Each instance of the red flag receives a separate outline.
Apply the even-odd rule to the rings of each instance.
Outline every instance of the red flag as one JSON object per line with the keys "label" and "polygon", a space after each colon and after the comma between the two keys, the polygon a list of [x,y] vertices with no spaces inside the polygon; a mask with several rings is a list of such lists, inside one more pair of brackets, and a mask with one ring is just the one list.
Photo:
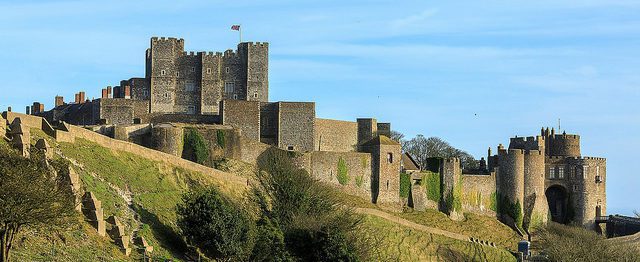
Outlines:
{"label": "red flag", "polygon": [[232,25],[231,28],[231,30],[234,30],[239,31],[240,29],[240,25]]}

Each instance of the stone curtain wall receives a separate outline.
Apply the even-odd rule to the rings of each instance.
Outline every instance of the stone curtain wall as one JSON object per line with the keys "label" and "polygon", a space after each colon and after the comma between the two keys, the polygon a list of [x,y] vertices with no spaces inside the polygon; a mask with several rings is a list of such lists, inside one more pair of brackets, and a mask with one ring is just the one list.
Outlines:
{"label": "stone curtain wall", "polygon": [[462,186],[463,190],[462,195],[462,206],[464,211],[466,211],[484,215],[495,216],[496,214],[495,210],[497,206],[496,197],[496,180],[495,173],[493,172],[488,175],[466,174],[462,174]]}
{"label": "stone curtain wall", "polygon": [[221,105],[221,109],[220,116],[221,116],[223,125],[228,125],[241,130],[241,134],[248,138],[258,141],[260,140],[260,104],[259,102],[235,100],[224,100]]}
{"label": "stone curtain wall", "polygon": [[97,100],[100,110],[99,119],[102,119],[106,120],[106,124],[124,125],[133,124],[134,113],[135,111],[134,105],[134,101],[129,99],[120,99],[122,98],[112,99],[109,98]]}
{"label": "stone curtain wall", "polygon": [[356,122],[325,119],[316,118],[315,123],[315,143],[314,150],[321,151],[349,152],[356,151],[358,126]]}
{"label": "stone curtain wall", "polygon": [[278,102],[279,108],[279,114],[278,129],[279,133],[278,138],[278,146],[283,149],[287,150],[289,146],[293,146],[293,150],[303,152],[313,151],[314,147],[314,133],[315,111],[315,103],[311,102]]}
{"label": "stone curtain wall", "polygon": [[[309,163],[305,165],[305,169],[315,178],[323,182],[331,184],[346,192],[351,195],[355,195],[372,201],[371,190],[371,154],[366,153],[348,152],[311,152],[306,154],[309,159]],[[340,174],[344,177],[339,179]]]}
{"label": "stone curtain wall", "polygon": [[279,108],[279,103],[260,103],[260,141],[267,144],[274,145],[278,145],[278,130]]}

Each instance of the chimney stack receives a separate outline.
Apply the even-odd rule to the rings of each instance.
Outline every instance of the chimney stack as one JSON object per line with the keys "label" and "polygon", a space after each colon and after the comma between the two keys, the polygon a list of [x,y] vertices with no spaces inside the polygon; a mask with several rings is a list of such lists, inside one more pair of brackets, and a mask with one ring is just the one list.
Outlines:
{"label": "chimney stack", "polygon": [[112,88],[111,86],[107,86],[107,97],[110,98],[114,98],[112,94]]}
{"label": "chimney stack", "polygon": [[85,93],[86,92],[82,91],[80,92],[79,93],[79,101],[80,103],[84,103],[86,101],[85,97]]}
{"label": "chimney stack", "polygon": [[130,86],[125,86],[124,89],[125,92],[124,97],[126,99],[130,99],[131,97],[130,95],[131,91]]}
{"label": "chimney stack", "polygon": [[108,98],[108,94],[107,89],[102,88],[104,89],[101,90],[102,92],[101,98],[104,99]]}
{"label": "chimney stack", "polygon": [[56,96],[55,99],[55,107],[61,106],[64,105],[64,98],[61,96]]}

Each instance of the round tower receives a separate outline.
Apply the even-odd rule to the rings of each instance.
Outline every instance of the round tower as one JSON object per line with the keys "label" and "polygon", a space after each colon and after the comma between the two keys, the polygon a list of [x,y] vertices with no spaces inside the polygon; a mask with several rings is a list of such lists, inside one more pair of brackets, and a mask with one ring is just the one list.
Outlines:
{"label": "round tower", "polygon": [[577,159],[574,167],[576,170],[576,179],[571,192],[571,198],[575,214],[574,221],[588,228],[595,228],[595,220],[597,216],[606,216],[606,198],[605,189],[606,167],[606,160],[602,158],[586,157],[582,159]]}
{"label": "round tower", "polygon": [[155,149],[159,151],[174,155],[180,157],[182,154],[183,147],[182,143],[183,139],[183,131],[181,127],[176,127],[172,125],[168,124],[160,124],[152,127],[152,135],[151,148]]}
{"label": "round tower", "polygon": [[524,150],[520,149],[510,149],[507,154],[500,155],[500,164],[499,173],[500,177],[499,194],[501,199],[498,200],[502,210],[499,210],[514,219],[517,225],[521,226],[523,215],[524,189]]}
{"label": "round tower", "polygon": [[524,156],[524,201],[523,207],[524,213],[523,226],[528,231],[534,227],[547,222],[548,206],[547,200],[545,194],[545,162],[544,149],[540,150],[527,150]]}
{"label": "round tower", "polygon": [[581,157],[580,149],[580,136],[576,135],[560,134],[561,135],[556,135],[552,137],[552,142],[550,155],[554,156],[577,157]]}

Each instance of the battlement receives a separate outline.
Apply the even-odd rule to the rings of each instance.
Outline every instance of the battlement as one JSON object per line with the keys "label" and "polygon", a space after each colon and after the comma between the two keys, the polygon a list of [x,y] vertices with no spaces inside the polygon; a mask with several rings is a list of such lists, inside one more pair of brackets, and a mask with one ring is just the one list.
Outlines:
{"label": "battlement", "polygon": [[578,135],[562,134],[557,134],[552,138],[555,139],[580,139],[580,136]]}
{"label": "battlement", "polygon": [[249,45],[249,46],[253,46],[268,47],[269,45],[269,43],[267,42],[243,42],[245,43]]}
{"label": "battlement", "polygon": [[184,39],[183,38],[167,37],[152,37],[151,40],[151,42],[166,41],[173,41],[181,43],[184,43]]}
{"label": "battlement", "polygon": [[460,159],[456,157],[452,157],[444,159],[445,162],[448,163],[460,163]]}

